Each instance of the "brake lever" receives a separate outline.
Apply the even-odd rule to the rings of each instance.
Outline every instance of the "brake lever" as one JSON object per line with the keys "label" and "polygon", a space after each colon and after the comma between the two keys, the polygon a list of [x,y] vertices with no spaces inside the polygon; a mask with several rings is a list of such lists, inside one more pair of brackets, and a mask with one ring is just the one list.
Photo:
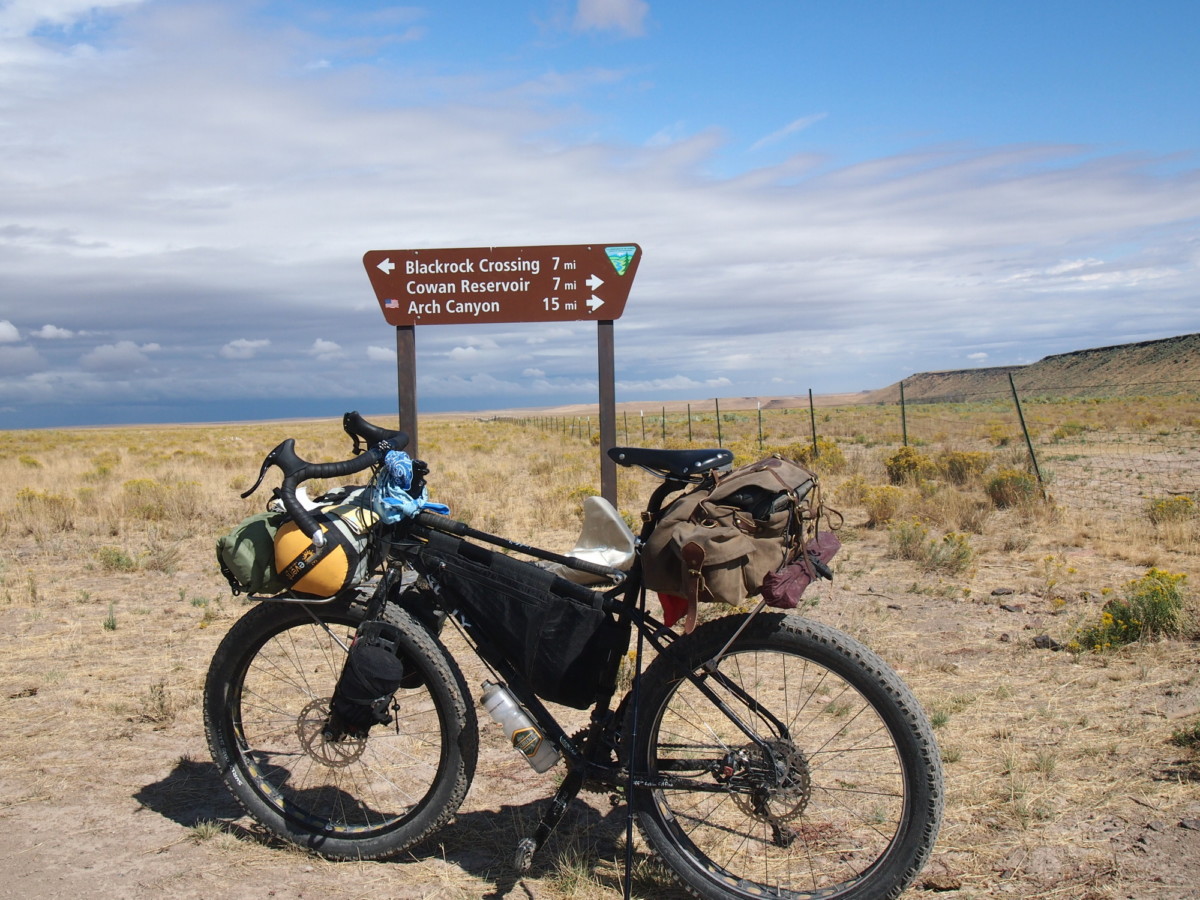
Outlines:
{"label": "brake lever", "polygon": [[294,439],[287,438],[267,454],[262,463],[258,478],[252,487],[239,495],[244,499],[252,495],[262,483],[268,470],[272,466],[278,466],[283,472],[285,477],[297,475],[306,467],[306,463],[299,458],[294,449]]}

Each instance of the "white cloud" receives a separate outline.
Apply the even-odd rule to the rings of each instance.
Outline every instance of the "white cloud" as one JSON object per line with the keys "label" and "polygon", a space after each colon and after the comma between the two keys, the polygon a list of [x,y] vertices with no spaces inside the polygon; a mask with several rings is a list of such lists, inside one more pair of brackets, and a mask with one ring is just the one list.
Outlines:
{"label": "white cloud", "polygon": [[467,362],[475,360],[480,354],[478,348],[473,346],[460,347],[455,347],[447,353],[448,358],[456,362]]}
{"label": "white cloud", "polygon": [[21,340],[19,330],[9,320],[0,320],[0,343],[11,343]]}
{"label": "white cloud", "polygon": [[113,344],[99,345],[79,360],[84,368],[93,371],[116,372],[125,372],[134,371],[151,363],[148,354],[158,352],[161,348],[157,343],[147,343],[140,346],[131,341],[125,340]]}
{"label": "white cloud", "polygon": [[47,340],[68,339],[75,336],[75,332],[64,328],[49,324],[45,324],[39,329],[30,333],[32,336]]}
{"label": "white cloud", "polygon": [[644,21],[649,9],[648,4],[641,0],[579,0],[575,21],[576,30],[614,30],[629,36],[641,36],[644,32]]}
{"label": "white cloud", "polygon": [[235,339],[222,347],[219,352],[221,356],[227,359],[243,360],[254,358],[259,350],[271,345],[270,339]]}
{"label": "white cloud", "polygon": [[546,376],[546,372],[540,369],[535,368],[527,368],[522,371],[522,376],[533,378],[543,378]]}
{"label": "white cloud", "polygon": [[397,356],[395,348],[388,348],[371,345],[366,350],[367,359],[371,361],[395,363]]}
{"label": "white cloud", "polygon": [[345,355],[342,348],[337,342],[319,338],[314,340],[312,345],[307,352],[320,361],[329,361],[341,358]]}
{"label": "white cloud", "polygon": [[510,395],[521,390],[521,385],[511,381],[499,379],[487,373],[478,373],[468,376],[457,375],[439,376],[418,376],[419,394],[434,397],[471,398],[486,398],[490,399],[499,396]]}
{"label": "white cloud", "polygon": [[750,150],[755,151],[765,146],[776,143],[790,135],[806,129],[827,117],[827,113],[819,113],[797,119],[780,129],[760,139],[751,145]]}
{"label": "white cloud", "polygon": [[553,341],[566,339],[574,337],[576,333],[568,328],[554,327],[540,329],[538,333],[525,337],[525,342],[530,345],[538,345]]}

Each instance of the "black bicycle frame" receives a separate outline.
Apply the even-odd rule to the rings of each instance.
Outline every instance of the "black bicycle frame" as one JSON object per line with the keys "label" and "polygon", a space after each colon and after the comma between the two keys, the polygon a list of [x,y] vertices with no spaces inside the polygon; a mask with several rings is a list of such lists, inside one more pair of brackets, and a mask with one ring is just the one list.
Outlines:
{"label": "black bicycle frame", "polygon": [[[450,603],[446,609],[474,645],[475,651],[500,676],[541,729],[562,751],[572,770],[582,766],[587,774],[605,781],[623,771],[620,767],[601,766],[588,754],[593,742],[588,740],[579,748],[533,691],[526,678],[517,671],[504,653],[489,642],[487,635],[471,627]],[[789,728],[716,668],[717,659],[707,661],[698,672],[681,665],[683,676],[771,760],[775,757],[770,743],[708,684],[713,681],[741,703],[772,731],[771,739],[789,738]],[[624,582],[605,593],[604,610],[616,616],[618,624],[628,624],[660,654],[670,655],[672,646],[681,636],[644,610],[641,561],[638,557]],[[570,565],[571,559],[446,520],[445,533],[465,536]],[[612,700],[616,691],[616,672],[610,684],[592,707],[589,739],[611,722]],[[634,778],[635,787],[675,787],[687,783],[691,789],[721,791],[729,786],[684,780],[667,776],[650,777],[643,775]],[[396,556],[423,576],[428,576],[415,561],[419,541],[397,534],[397,539],[388,541],[392,560]],[[669,482],[659,486],[650,499],[642,539],[652,530],[663,498],[678,489]],[[424,620],[433,610],[409,610]],[[385,582],[396,569],[389,564],[384,575]],[[635,687],[641,673],[634,672]],[[714,761],[712,769],[724,761]],[[426,518],[425,525],[435,524]]]}

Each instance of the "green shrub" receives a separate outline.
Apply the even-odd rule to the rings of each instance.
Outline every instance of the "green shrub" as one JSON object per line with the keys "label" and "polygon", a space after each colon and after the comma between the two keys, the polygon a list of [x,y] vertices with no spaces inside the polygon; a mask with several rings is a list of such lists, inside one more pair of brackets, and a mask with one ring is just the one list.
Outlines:
{"label": "green shrub", "polygon": [[1008,447],[1012,442],[1013,438],[1011,433],[1007,427],[999,424],[993,424],[988,427],[988,433],[987,437],[990,443],[997,447]]}
{"label": "green shrub", "polygon": [[916,483],[935,472],[936,468],[931,460],[923,454],[910,447],[902,447],[893,454],[885,459],[884,464],[891,484],[898,485]]}
{"label": "green shrub", "polygon": [[108,546],[103,546],[96,551],[96,558],[103,570],[110,572],[134,572],[138,567],[137,561],[119,548]]}
{"label": "green shrub", "polygon": [[[122,497],[125,513],[144,521],[183,521],[201,516],[205,513],[199,484],[195,482],[176,482],[162,483],[146,477],[123,482]],[[309,487],[313,492],[312,497],[317,495],[314,487]]]}
{"label": "green shrub", "polygon": [[1152,523],[1157,524],[1175,523],[1189,521],[1196,513],[1196,505],[1190,496],[1184,495],[1151,499],[1148,504],[1147,515]]}
{"label": "green shrub", "polygon": [[899,511],[905,494],[900,488],[888,485],[868,487],[863,493],[863,502],[866,507],[868,515],[868,526],[873,527],[891,521]]}
{"label": "green shrub", "polygon": [[947,451],[938,457],[938,469],[952,482],[959,485],[965,484],[981,475],[991,462],[991,454],[980,451]]}
{"label": "green shrub", "polygon": [[1087,431],[1087,427],[1081,423],[1073,422],[1067,422],[1058,426],[1051,434],[1051,440],[1056,443],[1075,437]]}
{"label": "green shrub", "polygon": [[1024,505],[1032,502],[1039,494],[1037,481],[1030,473],[1014,469],[1006,469],[1001,471],[988,481],[985,490],[994,505],[998,508],[1003,509]]}
{"label": "green shrub", "polygon": [[839,445],[835,442],[818,436],[815,450],[812,442],[791,444],[780,451],[780,455],[794,460],[818,472],[835,474],[844,470],[846,466],[846,457]]}
{"label": "green shrub", "polygon": [[1172,744],[1180,747],[1194,749],[1200,749],[1200,721],[1197,722],[1191,726],[1187,726],[1174,730],[1170,739]]}
{"label": "green shrub", "polygon": [[36,539],[41,540],[48,534],[66,532],[74,529],[74,517],[76,502],[72,498],[27,488],[22,488],[16,494],[16,505],[12,518],[13,523],[21,533],[33,535]]}
{"label": "green shrub", "polygon": [[940,541],[932,541],[928,543],[925,558],[919,562],[922,570],[929,572],[942,572],[948,574],[962,574],[969,568],[974,557],[974,551],[967,536],[956,532],[947,532]]}
{"label": "green shrub", "polygon": [[836,492],[837,501],[842,504],[853,506],[864,505],[867,492],[870,487],[865,477],[859,474],[851,477],[837,487]]}
{"label": "green shrub", "polygon": [[930,538],[928,529],[916,519],[903,522],[898,522],[889,527],[889,544],[888,555],[894,558],[914,561],[922,572],[940,572],[948,574],[961,574],[968,569],[975,555],[967,536],[954,532],[947,533],[940,540]]}
{"label": "green shrub", "polygon": [[1124,597],[1110,599],[1102,608],[1098,622],[1082,629],[1072,643],[1072,649],[1092,650],[1096,651],[1118,647],[1144,639],[1178,635],[1184,630],[1184,584],[1187,575],[1171,573],[1152,567],[1144,576],[1126,583]]}

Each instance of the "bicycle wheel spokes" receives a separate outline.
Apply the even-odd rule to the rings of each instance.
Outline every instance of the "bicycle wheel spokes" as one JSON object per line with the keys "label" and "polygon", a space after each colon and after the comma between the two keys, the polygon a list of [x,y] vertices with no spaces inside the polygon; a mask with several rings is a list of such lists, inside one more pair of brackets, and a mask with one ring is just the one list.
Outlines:
{"label": "bicycle wheel spokes", "polygon": [[[731,653],[720,662],[723,679],[706,678],[708,687],[759,736],[752,741],[691,682],[681,681],[662,707],[657,733],[651,740],[653,774],[697,772],[692,782],[656,791],[655,800],[661,814],[690,843],[692,855],[720,868],[725,876],[769,886],[798,895],[854,881],[884,855],[895,840],[905,814],[905,782],[895,741],[876,709],[843,676],[804,656],[769,649]],[[725,786],[725,791],[713,792],[714,783]],[[774,722],[785,723],[781,734]]]}
{"label": "bicycle wheel spokes", "polygon": [[326,741],[323,730],[329,714],[329,704],[354,628],[333,625],[331,631],[315,623],[300,623],[269,638],[251,662],[242,684],[239,725],[243,756],[257,788],[281,814],[310,828],[339,833],[376,830],[404,817],[425,796],[436,779],[442,755],[439,713],[429,693],[422,687],[397,691],[392,725],[374,727],[366,738]]}

